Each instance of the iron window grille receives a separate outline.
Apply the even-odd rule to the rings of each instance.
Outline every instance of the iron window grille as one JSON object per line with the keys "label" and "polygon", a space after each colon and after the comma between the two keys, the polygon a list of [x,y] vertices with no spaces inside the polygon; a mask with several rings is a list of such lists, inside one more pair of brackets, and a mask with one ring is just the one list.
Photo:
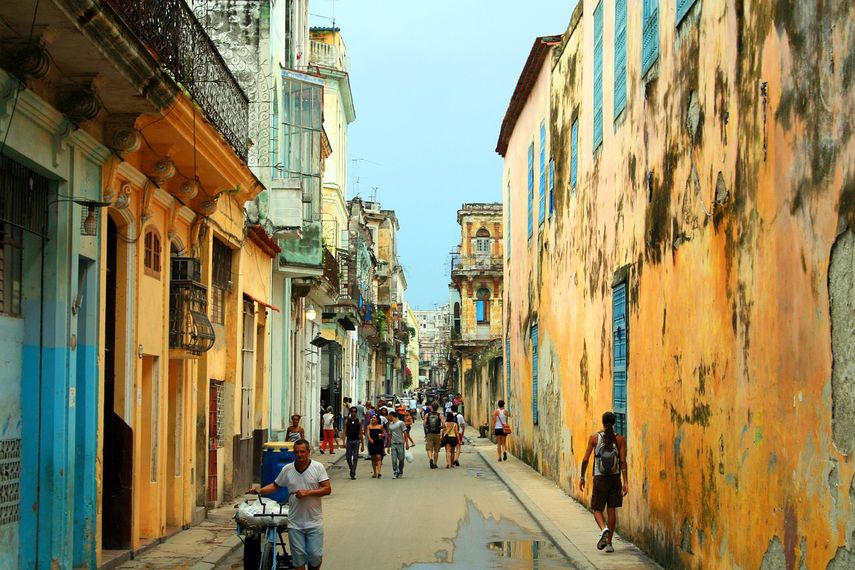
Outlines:
{"label": "iron window grille", "polygon": [[207,316],[207,289],[201,282],[201,263],[197,258],[187,257],[172,257],[171,261],[169,345],[171,349],[182,349],[192,354],[198,355],[210,349],[215,342],[215,334],[211,323]]}
{"label": "iron window grille", "polygon": [[21,315],[22,250],[22,242],[23,234],[21,229],[5,222],[0,222],[0,313],[8,316],[17,317]]}
{"label": "iron window grille", "polygon": [[49,182],[47,178],[36,173],[7,157],[0,155],[0,220],[8,223],[40,236],[46,237],[48,228],[48,208]]}

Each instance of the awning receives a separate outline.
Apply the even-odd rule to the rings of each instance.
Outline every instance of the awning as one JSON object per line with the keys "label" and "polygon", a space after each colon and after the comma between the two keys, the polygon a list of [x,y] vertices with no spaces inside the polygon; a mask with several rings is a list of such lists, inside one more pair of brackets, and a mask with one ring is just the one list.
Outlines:
{"label": "awning", "polygon": [[243,295],[256,303],[261,306],[272,309],[272,310],[278,312],[282,311],[277,307],[253,296],[248,293],[244,292]]}

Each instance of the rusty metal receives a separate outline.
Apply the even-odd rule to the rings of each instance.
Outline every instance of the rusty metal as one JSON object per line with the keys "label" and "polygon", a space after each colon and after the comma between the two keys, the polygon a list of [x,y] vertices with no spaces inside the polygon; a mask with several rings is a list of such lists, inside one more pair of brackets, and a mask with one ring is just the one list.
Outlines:
{"label": "rusty metal", "polygon": [[160,63],[202,108],[205,114],[244,161],[248,155],[248,98],[228,68],[221,55],[187,4],[182,0],[108,0],[113,7],[135,34],[153,53]]}

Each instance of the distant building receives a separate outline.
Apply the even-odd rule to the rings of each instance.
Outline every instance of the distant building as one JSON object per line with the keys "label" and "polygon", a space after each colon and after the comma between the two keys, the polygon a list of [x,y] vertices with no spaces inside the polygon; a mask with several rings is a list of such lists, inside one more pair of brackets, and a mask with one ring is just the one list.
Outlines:
{"label": "distant building", "polygon": [[501,378],[489,374],[489,360],[500,357],[501,351],[495,349],[499,346],[502,333],[503,266],[502,203],[465,203],[458,212],[457,219],[460,229],[460,241],[451,263],[451,310],[452,314],[451,355],[452,364],[451,389],[462,394],[465,400],[467,421],[480,423],[501,396],[499,391],[503,389]]}
{"label": "distant building", "polygon": [[450,331],[450,317],[448,304],[432,310],[416,310],[415,313],[419,329],[419,377],[425,381],[427,386],[438,387],[446,387],[448,366]]}

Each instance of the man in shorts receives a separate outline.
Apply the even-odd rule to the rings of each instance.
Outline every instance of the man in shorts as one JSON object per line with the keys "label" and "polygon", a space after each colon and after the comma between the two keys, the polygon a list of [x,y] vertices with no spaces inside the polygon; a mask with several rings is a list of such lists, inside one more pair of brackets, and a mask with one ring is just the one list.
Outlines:
{"label": "man in shorts", "polygon": [[[593,472],[594,476],[591,504],[595,519],[600,529],[600,534],[597,544],[598,549],[609,553],[613,552],[612,539],[616,524],[616,509],[622,507],[622,500],[628,491],[626,452],[626,441],[624,437],[616,433],[614,429],[616,418],[615,414],[609,411],[602,415],[603,430],[590,436],[585,455],[582,462],[579,488],[583,493],[585,489],[585,474],[591,452],[595,455]],[[607,522],[603,513],[606,508],[608,517]]]}
{"label": "man in shorts", "polygon": [[289,515],[288,534],[292,557],[292,564],[299,570],[305,570],[307,563],[310,570],[320,570],[323,559],[323,520],[321,498],[332,493],[329,478],[323,464],[310,460],[310,444],[304,438],[294,443],[295,462],[287,464],[272,483],[258,489],[251,489],[246,492],[260,495],[272,493],[283,487],[289,490]]}
{"label": "man in shorts", "polygon": [[441,443],[441,434],[444,422],[438,411],[439,405],[434,401],[431,405],[431,410],[424,418],[425,442],[426,450],[430,463],[430,468],[433,469],[437,468],[437,464]]}

